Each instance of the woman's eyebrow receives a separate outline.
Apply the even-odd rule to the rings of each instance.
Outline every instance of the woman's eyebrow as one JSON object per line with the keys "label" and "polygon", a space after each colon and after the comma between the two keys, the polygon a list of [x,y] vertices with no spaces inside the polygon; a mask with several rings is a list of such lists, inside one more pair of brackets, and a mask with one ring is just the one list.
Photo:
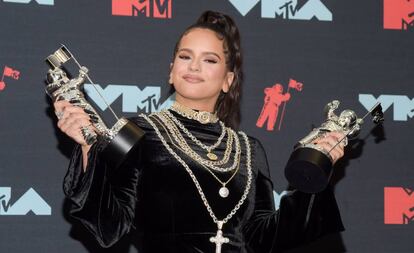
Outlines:
{"label": "woman's eyebrow", "polygon": [[[201,53],[204,55],[213,55],[219,58],[220,60],[221,58],[217,53],[210,51],[206,51]],[[190,53],[194,54],[193,53],[193,50],[192,50],[188,48],[182,48],[177,51],[179,52],[184,51]]]}

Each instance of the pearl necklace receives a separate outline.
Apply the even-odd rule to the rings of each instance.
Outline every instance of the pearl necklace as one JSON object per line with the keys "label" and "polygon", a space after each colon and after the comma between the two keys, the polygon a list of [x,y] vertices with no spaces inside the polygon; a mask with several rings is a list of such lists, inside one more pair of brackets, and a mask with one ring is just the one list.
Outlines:
{"label": "pearl necklace", "polygon": [[210,237],[210,242],[215,243],[216,245],[216,253],[221,253],[221,248],[223,243],[229,243],[229,238],[223,236],[222,228],[224,224],[228,222],[236,213],[240,208],[245,201],[250,190],[252,181],[251,155],[251,151],[250,144],[248,138],[245,133],[240,131],[239,134],[243,137],[246,147],[246,164],[248,176],[247,179],[246,187],[241,198],[235,206],[225,218],[221,220],[218,219],[214,213],[203,191],[199,182],[192,171],[182,158],[176,154],[176,153],[168,144],[153,121],[146,115],[140,113],[140,116],[147,120],[147,121],[154,129],[157,135],[165,147],[169,152],[185,169],[191,178],[196,187],[204,205],[213,221],[217,226],[217,232],[215,237]]}

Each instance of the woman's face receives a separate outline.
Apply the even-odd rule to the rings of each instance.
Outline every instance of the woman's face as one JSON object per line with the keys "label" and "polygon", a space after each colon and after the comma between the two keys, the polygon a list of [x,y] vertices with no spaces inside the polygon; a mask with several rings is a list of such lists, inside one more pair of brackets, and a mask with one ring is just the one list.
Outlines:
{"label": "woman's face", "polygon": [[229,72],[226,65],[226,60],[224,52],[223,41],[219,39],[214,31],[208,29],[196,28],[191,30],[182,37],[174,61],[171,66],[169,82],[174,85],[176,92],[176,100],[181,103],[194,109],[213,111],[218,97],[221,91],[228,92],[234,77],[233,72]]}

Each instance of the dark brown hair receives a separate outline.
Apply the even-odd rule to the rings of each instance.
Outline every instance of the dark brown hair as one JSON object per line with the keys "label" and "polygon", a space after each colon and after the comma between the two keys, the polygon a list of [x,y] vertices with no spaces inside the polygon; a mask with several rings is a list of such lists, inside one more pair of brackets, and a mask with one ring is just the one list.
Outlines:
{"label": "dark brown hair", "polygon": [[227,93],[221,92],[215,106],[215,110],[220,120],[221,120],[228,126],[234,129],[238,129],[240,122],[240,111],[241,87],[243,78],[242,63],[242,56],[240,42],[240,36],[239,31],[235,23],[231,17],[222,13],[211,11],[205,11],[194,24],[190,26],[183,32],[175,46],[173,58],[174,56],[174,59],[179,48],[179,44],[183,36],[185,35],[193,29],[198,28],[210,29],[215,32],[220,40],[223,40],[224,52],[226,59],[226,64],[229,71],[234,73],[234,78],[229,90]]}

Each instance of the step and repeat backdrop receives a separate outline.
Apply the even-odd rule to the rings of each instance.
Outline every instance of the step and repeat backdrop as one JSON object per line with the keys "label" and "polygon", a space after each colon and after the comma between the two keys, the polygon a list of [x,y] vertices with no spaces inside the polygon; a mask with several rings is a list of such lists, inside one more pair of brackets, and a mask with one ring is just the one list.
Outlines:
{"label": "step and repeat backdrop", "polygon": [[[130,244],[128,236],[111,249],[100,249],[88,233],[68,216],[62,188],[62,182],[74,143],[58,131],[50,99],[45,93],[45,78],[48,68],[43,59],[65,44],[82,64],[90,68],[90,75],[103,95],[118,114],[127,117],[143,112],[149,113],[168,107],[175,98],[170,94],[167,79],[174,46],[181,32],[205,10],[209,9],[225,12],[234,18],[241,31],[245,65],[245,76],[242,106],[242,129],[262,142],[266,149],[275,188],[274,194],[276,202],[284,193],[288,185],[284,175],[284,166],[296,141],[325,120],[323,110],[326,104],[335,99],[341,102],[338,114],[345,109],[353,109],[361,118],[377,102],[381,102],[385,113],[385,123],[377,127],[367,118],[357,139],[348,144],[345,158],[336,164],[332,183],[347,231],[327,236],[311,244],[289,252],[351,252],[406,253],[413,252],[414,190],[414,0],[186,0],[0,0],[0,218],[0,252],[121,252],[138,252],[135,246]],[[90,102],[108,121],[112,121],[108,107],[90,84],[85,84]]]}

